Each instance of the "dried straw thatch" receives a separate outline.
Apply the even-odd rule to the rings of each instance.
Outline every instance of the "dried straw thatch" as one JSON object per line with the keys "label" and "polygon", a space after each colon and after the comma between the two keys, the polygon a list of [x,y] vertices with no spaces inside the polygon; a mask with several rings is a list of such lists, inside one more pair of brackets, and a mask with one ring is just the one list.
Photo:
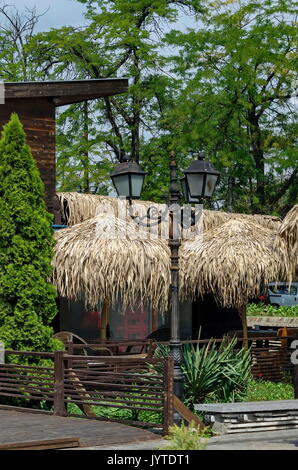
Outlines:
{"label": "dried straw thatch", "polygon": [[249,301],[261,294],[263,286],[273,280],[286,278],[289,272],[288,255],[285,244],[280,238],[273,251],[276,235],[270,229],[262,227],[258,224],[245,220],[231,220],[205,233],[193,241],[184,242],[180,251],[180,263],[181,275],[180,279],[181,297],[186,298],[194,298],[212,292],[219,303],[227,307],[241,307]]}
{"label": "dried straw thatch", "polygon": [[277,231],[281,223],[281,219],[277,217],[273,216],[264,215],[258,214],[252,215],[248,214],[232,213],[223,212],[223,211],[204,210],[203,226],[203,230],[206,231],[212,229],[221,225],[231,220],[241,220],[258,224],[265,228]]}
{"label": "dried straw thatch", "polygon": [[[70,226],[77,224],[96,216],[100,213],[113,213],[114,216],[129,221],[130,217],[127,210],[127,202],[118,198],[109,197],[91,194],[86,194],[71,192],[67,193],[59,192],[57,195],[61,205],[61,209],[65,223]],[[257,223],[263,227],[277,231],[281,224],[281,220],[277,217],[265,215],[255,215],[231,213],[220,211],[203,210],[202,227],[205,232],[231,220],[238,219],[250,222]],[[165,210],[165,204],[160,204],[148,201],[133,201],[133,212],[144,217],[149,207],[154,207],[163,214]],[[162,233],[168,232],[168,219],[165,219],[165,226],[161,228]]]}
{"label": "dried straw thatch", "polygon": [[53,281],[57,287],[60,295],[72,299],[79,299],[83,292],[86,303],[91,307],[97,306],[99,299],[109,299],[112,304],[121,299],[124,307],[139,302],[150,301],[154,309],[158,307],[161,311],[166,310],[168,302],[168,292],[170,281],[170,255],[166,240],[149,240],[146,233],[136,232],[132,225],[128,225],[122,220],[116,218],[112,215],[101,214],[93,218],[67,229],[58,231],[55,235],[57,243],[55,249]]}
{"label": "dried straw thatch", "polygon": [[278,232],[280,237],[284,240],[287,246],[290,256],[290,260],[292,271],[293,276],[298,275],[298,205],[295,205],[288,213],[283,220]]}
{"label": "dried straw thatch", "polygon": [[[96,306],[99,298],[109,298],[111,302],[115,302],[121,297],[125,305],[139,301],[149,301],[163,312],[168,306],[168,294],[170,282],[170,255],[167,243],[167,235],[162,238],[153,237],[149,240],[146,226],[140,229],[141,237],[136,237],[135,224],[128,214],[126,202],[116,198],[76,193],[57,193],[71,229],[56,232],[57,241],[54,264],[54,281],[58,288],[60,295],[74,299],[79,298],[83,291],[89,305]],[[282,231],[280,219],[276,217],[257,215],[234,214],[217,211],[204,210],[202,220],[202,235],[190,241],[184,241],[180,250],[181,284],[181,297],[190,299],[208,293],[213,293],[218,301],[225,306],[240,307],[250,299],[259,295],[263,286],[272,280],[281,279],[290,280],[290,264],[287,247],[290,243],[297,251],[297,225],[293,226],[294,215],[289,214],[288,222],[284,221],[283,226],[289,228]],[[146,201],[134,202],[133,210],[140,215],[145,215],[148,208],[153,205],[163,213],[166,206]],[[159,228],[163,234],[168,234],[168,218]],[[111,231],[116,227],[117,237]],[[281,236],[276,236],[279,228]]]}

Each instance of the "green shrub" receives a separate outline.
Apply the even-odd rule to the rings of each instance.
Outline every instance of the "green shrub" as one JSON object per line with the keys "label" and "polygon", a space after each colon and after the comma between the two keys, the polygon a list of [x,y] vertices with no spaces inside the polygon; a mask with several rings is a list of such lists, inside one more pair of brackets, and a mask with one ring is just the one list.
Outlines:
{"label": "green shrub", "polygon": [[206,450],[208,441],[210,437],[210,432],[207,430],[202,431],[198,428],[193,425],[187,426],[184,423],[180,426],[175,425],[170,427],[168,436],[165,436],[165,439],[170,441],[168,445],[159,450]]}
{"label": "green shrub", "polygon": [[[47,212],[44,200],[44,188],[35,162],[32,156],[30,149],[26,144],[25,133],[17,115],[13,114],[8,124],[5,125],[0,143],[0,302],[0,340],[4,342],[6,349],[34,351],[52,351],[58,347],[58,343],[52,339],[53,331],[50,325],[57,312],[55,287],[49,282],[52,270],[51,263],[54,243],[52,227],[52,216]],[[29,360],[33,363],[39,363],[36,358],[27,359],[23,356],[20,361],[25,363]]]}
{"label": "green shrub", "polygon": [[250,380],[248,386],[246,394],[243,399],[243,401],[266,401],[283,400],[287,400],[294,399],[294,389],[292,384],[286,383],[276,383],[268,381],[260,380]]}
{"label": "green shrub", "polygon": [[297,305],[290,307],[285,306],[277,307],[271,305],[259,304],[249,304],[247,307],[247,315],[250,316],[266,316],[289,317],[294,317],[298,316],[298,305]]}

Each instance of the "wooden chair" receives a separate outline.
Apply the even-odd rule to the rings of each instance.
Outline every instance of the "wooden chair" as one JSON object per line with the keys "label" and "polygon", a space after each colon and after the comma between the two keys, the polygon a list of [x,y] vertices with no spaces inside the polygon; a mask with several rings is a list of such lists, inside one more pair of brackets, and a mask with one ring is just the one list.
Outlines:
{"label": "wooden chair", "polygon": [[[62,331],[54,335],[54,338],[60,340],[64,345],[67,350],[72,353],[74,351],[70,351],[70,348],[75,349],[74,353],[78,353],[82,352],[86,356],[95,355],[108,356],[112,356],[113,354],[111,350],[105,346],[98,345],[94,345],[90,346],[88,344],[84,339],[77,335],[71,332],[67,331]],[[80,348],[73,348],[73,345],[77,344],[87,345],[86,347]]]}
{"label": "wooden chair", "polygon": [[[102,364],[94,360],[86,362],[76,361],[72,359],[68,364],[68,376],[71,380],[73,391],[80,398],[87,401],[91,399],[92,391],[84,385],[84,381],[90,379],[89,377],[90,369],[100,367]],[[54,338],[60,340],[65,346],[66,350],[71,356],[74,354],[82,354],[86,356],[92,356],[96,355],[105,356],[112,356],[113,354],[109,348],[98,345],[92,345],[95,347],[88,346],[88,343],[81,337],[71,332],[65,331],[54,334]],[[83,404],[78,403],[78,407],[83,411],[86,416],[92,417],[96,417],[96,414],[93,410],[91,405],[82,403]],[[79,344],[86,345],[86,347],[74,349],[73,344]],[[77,373],[77,369],[80,369],[80,374]],[[103,364],[105,369],[107,366]]]}

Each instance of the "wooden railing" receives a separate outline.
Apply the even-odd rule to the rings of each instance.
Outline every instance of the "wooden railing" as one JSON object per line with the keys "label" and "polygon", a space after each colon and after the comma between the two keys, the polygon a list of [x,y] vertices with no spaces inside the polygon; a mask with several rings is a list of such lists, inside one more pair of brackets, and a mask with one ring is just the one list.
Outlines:
{"label": "wooden railing", "polygon": [[[275,382],[288,382],[293,376],[293,365],[291,362],[291,356],[292,350],[290,346],[295,337],[279,337],[274,333],[257,332],[249,335],[248,342],[248,346],[251,350],[252,364],[252,374],[255,379],[260,378]],[[114,341],[101,340],[87,345],[69,344],[69,351],[73,352],[76,354],[81,354],[88,348],[95,351],[99,347],[104,347],[111,351],[113,355],[121,357],[124,353],[128,358],[130,354],[146,352],[148,358],[154,356],[154,350],[158,345],[169,346],[169,341],[155,342],[151,340],[137,341],[126,340]],[[189,344],[196,346],[203,346],[210,342],[210,338],[206,340],[185,340],[180,342],[184,345]],[[238,349],[242,347],[245,340],[238,336],[235,348]],[[226,342],[228,337],[218,339],[212,339],[212,342],[219,345],[224,341]]]}
{"label": "wooden railing", "polygon": [[[71,345],[71,350],[52,353],[6,351],[6,362],[0,365],[0,402],[29,408],[38,407],[43,401],[43,407],[60,416],[76,415],[74,408],[82,410],[86,416],[107,421],[117,421],[144,427],[160,427],[165,434],[173,421],[174,396],[173,391],[173,363],[170,357],[156,359],[153,355],[154,344],[149,341],[130,345],[135,346],[141,343],[142,351],[146,351],[145,357],[131,349],[132,354],[124,354],[121,349],[125,342],[121,342],[120,355],[85,355],[80,348],[87,345]],[[293,381],[296,399],[298,397],[298,366],[291,363],[291,343],[294,338],[284,338],[270,337],[266,336],[248,339],[252,357],[252,373],[255,378],[274,381]],[[189,341],[182,343],[207,344],[207,340]],[[36,367],[36,356],[44,362]],[[238,338],[237,349],[243,340]],[[221,344],[222,340],[213,340]],[[168,341],[161,343],[168,346]],[[117,409],[117,415],[112,411]]]}
{"label": "wooden railing", "polygon": [[[76,415],[75,411],[69,411],[70,404],[75,405],[84,412],[85,416],[108,421],[115,421],[150,428],[154,427],[161,428],[166,434],[173,420],[173,364],[171,358],[154,359],[150,358],[137,358],[98,356],[70,355],[64,351],[58,351],[52,354],[14,351],[6,351],[7,362],[0,365],[0,404],[2,398],[19,399],[19,405],[32,408],[36,402],[45,402],[54,414],[60,416]],[[37,356],[44,359],[49,363],[43,367],[30,364]],[[28,365],[16,364],[25,360],[26,358]],[[114,410],[122,413],[115,416]]]}
{"label": "wooden railing", "polygon": [[[25,352],[11,351],[6,351],[6,360],[4,364],[0,364],[0,396],[4,397],[8,397],[16,399],[23,399],[23,401],[31,403],[35,401],[42,401],[53,402],[55,392],[54,361],[54,353]],[[44,360],[45,366],[38,366],[34,365],[34,359],[37,357]]]}

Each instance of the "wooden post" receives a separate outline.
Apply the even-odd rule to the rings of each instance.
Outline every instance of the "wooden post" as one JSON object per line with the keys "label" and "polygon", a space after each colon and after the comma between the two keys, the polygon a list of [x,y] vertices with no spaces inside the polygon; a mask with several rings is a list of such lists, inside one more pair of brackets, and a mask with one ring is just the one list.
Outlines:
{"label": "wooden post", "polygon": [[152,309],[152,319],[151,317],[152,325],[151,323],[152,332],[156,331],[158,328],[158,310],[154,309]]}
{"label": "wooden post", "polygon": [[241,317],[242,321],[243,342],[243,347],[246,349],[248,349],[248,333],[247,322],[246,309],[246,305],[245,305],[240,308],[239,309],[239,313]]}
{"label": "wooden post", "polygon": [[107,326],[109,322],[109,313],[110,305],[108,300],[106,299],[105,299],[102,304],[101,315],[101,322],[100,335],[100,339],[107,339]]}
{"label": "wooden post", "polygon": [[169,427],[173,425],[174,415],[174,408],[173,404],[174,396],[174,389],[173,391],[174,384],[173,369],[174,363],[172,357],[165,357],[164,360],[164,411],[163,432],[165,436],[169,431]]}
{"label": "wooden post", "polygon": [[64,351],[55,351],[54,356],[54,415],[63,416],[67,416],[67,412],[65,407],[64,380]]}

